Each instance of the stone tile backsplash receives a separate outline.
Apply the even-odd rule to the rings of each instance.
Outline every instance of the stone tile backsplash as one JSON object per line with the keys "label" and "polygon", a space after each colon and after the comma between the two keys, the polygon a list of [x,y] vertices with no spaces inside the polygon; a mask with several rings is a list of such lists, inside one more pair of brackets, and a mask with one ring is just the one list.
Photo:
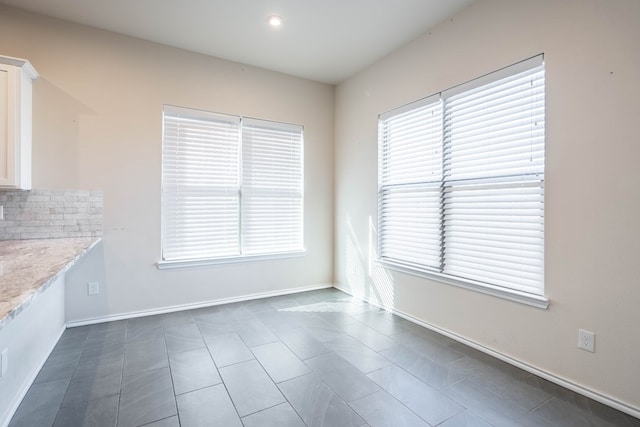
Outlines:
{"label": "stone tile backsplash", "polygon": [[48,238],[92,237],[102,236],[103,220],[103,191],[73,190],[48,190],[34,189],[29,191],[0,191],[0,203],[4,211],[4,220],[0,220],[0,240]]}

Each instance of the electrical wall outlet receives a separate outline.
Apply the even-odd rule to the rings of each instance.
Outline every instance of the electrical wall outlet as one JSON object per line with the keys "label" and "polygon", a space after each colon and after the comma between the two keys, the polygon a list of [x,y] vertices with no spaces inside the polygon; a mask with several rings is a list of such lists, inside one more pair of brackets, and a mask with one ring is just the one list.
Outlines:
{"label": "electrical wall outlet", "polygon": [[4,349],[0,354],[0,377],[4,377],[6,375],[8,368],[8,349]]}
{"label": "electrical wall outlet", "polygon": [[592,332],[580,329],[579,328],[578,339],[578,348],[591,352],[595,352],[595,334]]}
{"label": "electrical wall outlet", "polygon": [[87,292],[88,296],[98,295],[99,293],[99,282],[89,282],[87,285]]}

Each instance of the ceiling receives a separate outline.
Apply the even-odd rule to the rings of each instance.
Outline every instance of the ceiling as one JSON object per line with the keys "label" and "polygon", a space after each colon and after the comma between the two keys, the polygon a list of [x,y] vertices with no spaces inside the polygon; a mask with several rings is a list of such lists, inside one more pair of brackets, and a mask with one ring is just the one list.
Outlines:
{"label": "ceiling", "polygon": [[[300,77],[332,84],[340,82],[413,39],[468,5],[475,0],[180,0],[0,0],[3,4],[131,36]],[[268,25],[267,17],[274,14],[283,17],[283,24],[276,29]]]}

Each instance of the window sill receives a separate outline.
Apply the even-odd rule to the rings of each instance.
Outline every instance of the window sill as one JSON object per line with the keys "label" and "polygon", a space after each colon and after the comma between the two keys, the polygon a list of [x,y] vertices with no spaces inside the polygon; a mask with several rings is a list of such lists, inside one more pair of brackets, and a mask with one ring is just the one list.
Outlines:
{"label": "window sill", "polygon": [[197,259],[183,260],[172,260],[174,261],[161,260],[157,262],[157,268],[161,270],[169,269],[195,267],[240,263],[256,261],[262,261],[289,258],[300,257],[304,256],[306,253],[305,249],[300,251],[260,255],[240,256],[220,258]]}
{"label": "window sill", "polygon": [[520,303],[542,309],[548,309],[550,303],[549,299],[545,297],[524,292],[476,282],[457,279],[451,277],[440,273],[412,269],[401,265],[386,261],[381,260],[377,260],[377,263],[386,268],[396,271],[436,281],[496,297]]}

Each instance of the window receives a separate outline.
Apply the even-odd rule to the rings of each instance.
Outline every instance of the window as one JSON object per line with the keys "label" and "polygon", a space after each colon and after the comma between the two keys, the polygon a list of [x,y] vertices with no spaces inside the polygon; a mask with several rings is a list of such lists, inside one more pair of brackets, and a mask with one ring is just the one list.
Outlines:
{"label": "window", "polygon": [[303,251],[303,130],[301,126],[206,112],[164,105],[163,114],[162,230],[162,261],[173,264],[223,259],[291,253]]}
{"label": "window", "polygon": [[549,306],[544,295],[544,140],[545,118],[543,56],[538,56],[465,84],[383,114],[379,118],[378,239],[378,257],[389,267],[438,278],[443,281],[543,307]]}

